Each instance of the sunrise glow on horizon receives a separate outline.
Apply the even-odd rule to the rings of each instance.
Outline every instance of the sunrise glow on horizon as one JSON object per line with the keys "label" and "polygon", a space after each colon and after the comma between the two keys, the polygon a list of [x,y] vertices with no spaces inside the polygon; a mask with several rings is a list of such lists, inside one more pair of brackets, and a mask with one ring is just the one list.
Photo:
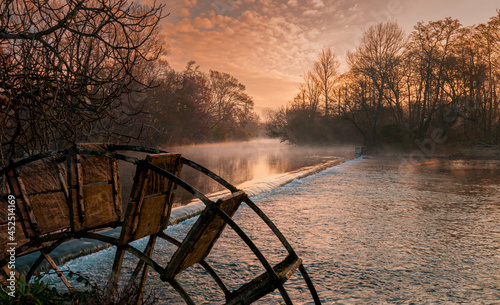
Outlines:
{"label": "sunrise glow on horizon", "polygon": [[354,51],[363,33],[370,25],[391,20],[398,22],[407,34],[411,33],[414,25],[420,21],[427,22],[451,17],[457,19],[465,26],[488,22],[500,7],[497,1],[489,0],[473,1],[385,0],[368,1],[288,0],[273,1],[255,0],[221,0],[213,1],[191,0],[167,0],[158,2],[167,4],[165,10],[170,15],[163,20],[162,33],[168,48],[167,60],[174,69],[182,70],[190,60],[195,60],[203,72],[212,69],[226,72],[233,75],[246,85],[248,94],[253,97],[257,112],[263,108],[277,108],[284,105],[294,97],[303,74],[310,69],[313,62],[322,48],[332,48],[341,59],[341,68],[346,66],[344,59],[347,51]]}

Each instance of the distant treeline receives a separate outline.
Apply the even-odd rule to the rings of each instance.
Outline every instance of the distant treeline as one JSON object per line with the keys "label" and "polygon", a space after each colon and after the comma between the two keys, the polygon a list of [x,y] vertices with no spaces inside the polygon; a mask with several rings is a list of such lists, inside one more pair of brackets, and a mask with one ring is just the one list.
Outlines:
{"label": "distant treeline", "polygon": [[434,139],[438,142],[499,145],[500,139],[500,107],[499,103],[500,83],[500,11],[497,16],[491,18],[489,22],[469,27],[462,26],[459,21],[449,18],[424,24],[419,22],[408,37],[398,24],[391,22],[374,25],[365,32],[356,50],[347,54],[348,71],[340,75],[338,57],[329,49],[322,50],[311,71],[305,74],[303,82],[295,98],[285,107],[270,115],[268,130],[270,136],[294,143],[323,143],[362,142],[366,145],[374,146],[385,144],[408,147],[428,138]]}
{"label": "distant treeline", "polygon": [[175,71],[162,59],[164,52],[164,43],[160,37],[159,22],[165,17],[163,4],[155,4],[151,7],[125,1],[71,1],[17,0],[0,1],[0,165],[5,165],[9,159],[35,154],[43,151],[65,148],[76,142],[99,142],[132,143],[154,146],[249,138],[257,117],[253,112],[253,101],[245,92],[245,86],[230,74],[214,71],[203,75],[191,61],[183,72]]}
{"label": "distant treeline", "polygon": [[227,73],[211,70],[207,74],[200,72],[194,61],[189,62],[183,71],[175,71],[164,61],[157,61],[151,65],[149,72],[151,88],[145,91],[131,95],[123,96],[128,100],[122,105],[128,105],[119,110],[135,115],[125,115],[122,124],[115,125],[116,131],[122,141],[130,139],[134,142],[150,146],[167,145],[175,145],[248,139],[252,137],[258,125],[258,117],[253,111],[254,102],[250,96],[245,93],[245,86],[234,77]]}

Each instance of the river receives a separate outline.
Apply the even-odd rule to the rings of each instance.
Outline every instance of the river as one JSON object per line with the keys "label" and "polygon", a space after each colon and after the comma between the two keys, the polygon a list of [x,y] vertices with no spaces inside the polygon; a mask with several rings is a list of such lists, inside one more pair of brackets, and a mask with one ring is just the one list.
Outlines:
{"label": "river", "polygon": [[[353,160],[263,194],[257,195],[253,199],[278,226],[304,260],[304,264],[316,286],[323,304],[491,304],[500,302],[500,161],[431,160],[421,163],[408,163],[405,159],[374,157]],[[207,259],[220,273],[232,289],[258,275],[263,269],[244,245],[231,230],[226,230]],[[242,206],[234,218],[274,264],[284,257],[278,242],[262,225],[247,206]],[[196,266],[177,278],[199,304],[218,304],[224,299],[213,282]],[[86,274],[97,280],[106,278],[106,271],[111,267],[115,249],[111,248],[68,262],[63,267]],[[159,304],[183,304],[179,296],[152,274],[148,281],[148,291],[153,292],[160,300]],[[295,274],[286,284],[293,300],[300,304],[309,304],[309,297],[299,275]],[[169,234],[182,239],[195,219],[167,228]],[[174,249],[163,242],[158,242],[156,251],[157,259],[165,263]],[[280,304],[279,294],[273,293],[257,304]],[[136,241],[135,246],[143,246],[145,241]],[[98,271],[88,266],[99,266]]]}
{"label": "river", "polygon": [[[222,177],[235,186],[245,182],[262,179],[273,175],[287,173],[308,166],[315,165],[342,157],[347,158],[354,158],[354,146],[328,147],[315,146],[301,147],[285,144],[273,139],[256,139],[249,141],[221,143],[174,147],[161,147],[161,149],[171,152],[181,153],[186,158],[194,161],[206,167]],[[205,194],[213,193],[224,189],[216,183],[188,167],[184,167],[180,177]],[[185,192],[179,189],[175,198],[176,205],[184,205],[193,198]]]}

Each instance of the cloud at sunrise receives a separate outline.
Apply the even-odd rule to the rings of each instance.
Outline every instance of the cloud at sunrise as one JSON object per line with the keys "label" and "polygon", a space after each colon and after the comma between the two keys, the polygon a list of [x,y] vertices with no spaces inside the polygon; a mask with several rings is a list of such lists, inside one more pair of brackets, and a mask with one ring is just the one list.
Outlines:
{"label": "cloud at sunrise", "polygon": [[276,108],[289,102],[296,93],[303,74],[311,68],[313,62],[322,48],[331,47],[339,56],[343,66],[345,55],[348,50],[354,50],[364,30],[379,22],[391,20],[397,21],[408,35],[418,21],[433,21],[448,17],[457,18],[465,26],[486,22],[495,14],[500,5],[492,0],[469,1],[391,0],[361,1],[327,0],[284,0],[276,1],[254,0],[220,0],[212,1],[190,0],[179,1],[167,0],[165,11],[170,15],[163,20],[162,33],[168,47],[167,60],[174,69],[182,70],[188,61],[195,60],[203,72],[211,69],[229,73],[246,85],[248,94],[254,98],[257,112],[263,108]]}

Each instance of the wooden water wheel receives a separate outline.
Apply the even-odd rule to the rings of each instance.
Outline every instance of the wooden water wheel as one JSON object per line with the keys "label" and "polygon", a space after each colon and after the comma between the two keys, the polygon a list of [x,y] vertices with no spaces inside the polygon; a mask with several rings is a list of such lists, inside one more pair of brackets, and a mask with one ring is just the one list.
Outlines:
{"label": "wooden water wheel", "polygon": [[[302,262],[288,242],[271,220],[241,191],[211,171],[198,164],[179,155],[145,147],[98,144],[78,144],[66,150],[43,153],[13,162],[0,171],[0,178],[8,183],[8,193],[0,196],[0,266],[4,279],[9,278],[9,263],[11,256],[7,250],[15,244],[15,258],[36,252],[40,253],[23,276],[28,280],[34,275],[42,262],[47,261],[59,274],[62,281],[71,289],[70,284],[54,262],[50,253],[63,243],[73,239],[87,238],[102,241],[117,248],[112,269],[105,289],[110,300],[114,297],[124,258],[124,253],[128,252],[138,258],[138,263],[128,280],[128,286],[138,282],[141,293],[150,267],[161,280],[170,284],[188,304],[194,304],[190,296],[176,279],[177,275],[196,264],[201,265],[217,284],[225,295],[226,304],[249,304],[278,289],[286,304],[293,304],[284,286],[295,270],[299,270],[314,302],[320,304],[319,298]],[[265,269],[264,273],[234,290],[230,290],[215,269],[204,260],[227,225],[233,229],[257,258]],[[273,267],[252,240],[231,217],[244,201],[263,221],[277,237],[287,252],[286,258]],[[177,240],[165,233],[172,208],[174,191],[179,186],[204,203],[205,208],[184,239]],[[180,172],[186,165],[218,183],[228,190],[228,195],[215,201],[211,200],[180,178]],[[135,165],[135,174],[129,202],[122,206],[121,184],[119,178],[119,161]],[[178,248],[167,264],[162,264],[152,258],[157,238],[164,239]],[[143,238],[149,239],[144,250],[139,250],[129,244],[134,241]],[[120,227],[119,237],[112,237],[102,234],[103,230]],[[10,237],[8,228],[14,225],[8,218],[15,214],[15,238]],[[145,158],[132,157],[138,153],[147,154]]]}

